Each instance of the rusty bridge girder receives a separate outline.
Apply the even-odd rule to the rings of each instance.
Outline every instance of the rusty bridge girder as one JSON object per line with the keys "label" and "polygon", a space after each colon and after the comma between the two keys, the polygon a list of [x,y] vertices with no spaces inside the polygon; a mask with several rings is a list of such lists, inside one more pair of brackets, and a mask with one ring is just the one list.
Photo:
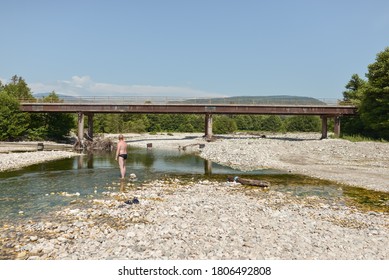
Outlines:
{"label": "rusty bridge girder", "polygon": [[314,105],[245,105],[241,104],[237,105],[205,105],[195,104],[191,105],[187,104],[103,104],[82,104],[60,103],[21,103],[20,110],[27,112],[52,112],[75,113],[79,112],[90,113],[158,113],[156,114],[171,113],[206,114],[206,113],[217,114],[263,114],[286,115],[327,115],[331,116],[342,115],[352,115],[356,114],[356,106]]}

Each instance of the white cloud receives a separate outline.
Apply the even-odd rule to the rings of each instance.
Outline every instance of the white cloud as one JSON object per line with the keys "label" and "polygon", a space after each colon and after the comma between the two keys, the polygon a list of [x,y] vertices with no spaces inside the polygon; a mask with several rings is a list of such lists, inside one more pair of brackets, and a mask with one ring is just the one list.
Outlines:
{"label": "white cloud", "polygon": [[0,77],[0,81],[1,81],[3,85],[8,83],[7,79]]}
{"label": "white cloud", "polygon": [[40,83],[31,83],[30,86],[33,93],[44,93],[54,91],[57,93],[65,94],[75,96],[148,96],[159,96],[191,98],[196,97],[221,97],[226,95],[218,93],[199,90],[187,87],[167,86],[139,85],[122,85],[106,83],[101,83],[93,81],[89,76],[73,76],[70,80],[58,81],[50,84]]}

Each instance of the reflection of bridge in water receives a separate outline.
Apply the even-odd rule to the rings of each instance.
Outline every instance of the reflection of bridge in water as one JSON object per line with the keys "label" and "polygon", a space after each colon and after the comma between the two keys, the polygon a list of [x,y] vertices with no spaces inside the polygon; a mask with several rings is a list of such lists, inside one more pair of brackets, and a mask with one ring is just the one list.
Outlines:
{"label": "reflection of bridge in water", "polygon": [[83,139],[84,131],[84,116],[88,117],[88,135],[93,139],[93,117],[95,113],[129,113],[134,114],[138,113],[149,114],[205,114],[205,135],[208,139],[212,137],[212,116],[216,114],[247,114],[270,115],[295,115],[320,116],[322,121],[322,138],[327,138],[328,125],[327,124],[328,118],[334,118],[334,131],[335,135],[340,135],[340,117],[343,116],[355,115],[357,110],[355,106],[345,105],[341,105],[331,100],[326,100],[322,101],[315,99],[313,103],[293,104],[278,99],[276,103],[256,104],[253,103],[245,104],[235,101],[234,104],[228,103],[228,97],[223,104],[223,99],[217,99],[217,103],[213,103],[212,99],[205,101],[205,99],[174,100],[165,98],[143,98],[143,102],[138,99],[125,98],[105,97],[106,98],[71,99],[62,101],[59,103],[42,103],[35,101],[22,100],[20,108],[23,112],[38,113],[78,113],[78,135],[79,139]]}

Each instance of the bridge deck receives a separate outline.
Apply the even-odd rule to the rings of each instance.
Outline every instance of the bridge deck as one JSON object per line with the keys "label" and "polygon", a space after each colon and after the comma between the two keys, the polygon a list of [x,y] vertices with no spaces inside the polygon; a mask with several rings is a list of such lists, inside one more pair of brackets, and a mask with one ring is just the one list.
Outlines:
{"label": "bridge deck", "polygon": [[159,113],[157,114],[170,113],[199,114],[257,114],[292,115],[320,115],[333,116],[352,115],[356,114],[356,106],[332,105],[272,105],[218,104],[128,104],[92,103],[21,103],[20,107],[22,111],[35,113],[52,112],[75,113],[79,112],[88,113]]}

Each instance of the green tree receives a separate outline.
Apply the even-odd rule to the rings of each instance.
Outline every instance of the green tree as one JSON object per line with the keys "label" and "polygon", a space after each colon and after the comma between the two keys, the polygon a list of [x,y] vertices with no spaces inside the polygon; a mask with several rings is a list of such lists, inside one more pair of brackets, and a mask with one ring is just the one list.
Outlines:
{"label": "green tree", "polygon": [[234,120],[230,117],[223,115],[219,115],[214,117],[213,129],[214,133],[221,134],[233,133],[234,132],[237,130],[237,126]]}
{"label": "green tree", "polygon": [[149,126],[149,121],[147,116],[143,114],[128,114],[130,115],[126,118],[130,120],[127,121],[127,132],[131,132],[140,133],[146,132]]}
{"label": "green tree", "polygon": [[262,122],[262,125],[261,130],[268,131],[275,131],[273,132],[281,131],[283,126],[283,124],[282,120],[280,116],[272,115],[265,117]]}
{"label": "green tree", "polygon": [[11,83],[4,85],[4,90],[6,90],[8,94],[18,99],[29,99],[27,100],[35,99],[32,94],[30,89],[25,81],[22,77],[17,77],[19,76],[15,75],[11,78]]}
{"label": "green tree", "polygon": [[[346,85],[345,87],[347,90],[343,92],[343,100],[346,102],[342,102],[346,105],[350,104],[355,105],[359,107],[361,104],[363,95],[363,88],[367,85],[366,81],[360,78],[357,74],[353,74],[350,81]],[[342,127],[341,131],[342,135],[349,135],[366,134],[367,130],[362,120],[360,114],[353,116],[342,117],[341,120]]]}
{"label": "green tree", "polygon": [[238,130],[246,130],[251,131],[249,130],[254,130],[254,126],[253,121],[251,115],[237,115],[233,117],[237,125]]}
{"label": "green tree", "polygon": [[147,129],[148,132],[160,132],[162,131],[162,127],[160,123],[159,116],[161,115],[155,114],[148,114],[147,116],[149,123],[149,125]]}
{"label": "green tree", "polygon": [[320,131],[321,124],[320,119],[319,117],[315,116],[292,116],[286,120],[286,130],[289,131],[311,132],[315,132]]}
{"label": "green tree", "polygon": [[[186,132],[202,132],[204,131],[204,127],[205,121],[204,115],[188,114],[189,115],[185,115],[185,123],[189,124],[188,125],[188,129],[190,129]],[[190,130],[193,129],[192,131]]]}
{"label": "green tree", "polygon": [[16,140],[20,139],[26,132],[28,127],[29,121],[28,115],[20,111],[19,107],[20,105],[17,99],[9,94],[4,89],[0,91],[0,141],[11,140]]}
{"label": "green tree", "polygon": [[253,126],[252,129],[256,131],[260,131],[263,130],[263,122],[266,117],[262,115],[252,115],[251,117]]}
{"label": "green tree", "polygon": [[358,74],[353,74],[350,80],[346,85],[345,87],[347,90],[343,92],[343,100],[346,101],[345,105],[349,102],[355,105],[359,105],[361,101],[362,97],[362,94],[361,89],[366,85],[366,81],[360,78]]}
{"label": "green tree", "polygon": [[99,133],[105,133],[107,132],[108,122],[107,114],[95,114],[94,117],[93,128],[94,132]]}
{"label": "green tree", "polygon": [[389,47],[384,50],[384,51],[377,54],[376,62],[368,66],[368,72],[366,76],[368,79],[368,84],[362,88],[363,98],[360,107],[361,118],[365,126],[372,129],[372,136],[378,138],[389,139]]}

